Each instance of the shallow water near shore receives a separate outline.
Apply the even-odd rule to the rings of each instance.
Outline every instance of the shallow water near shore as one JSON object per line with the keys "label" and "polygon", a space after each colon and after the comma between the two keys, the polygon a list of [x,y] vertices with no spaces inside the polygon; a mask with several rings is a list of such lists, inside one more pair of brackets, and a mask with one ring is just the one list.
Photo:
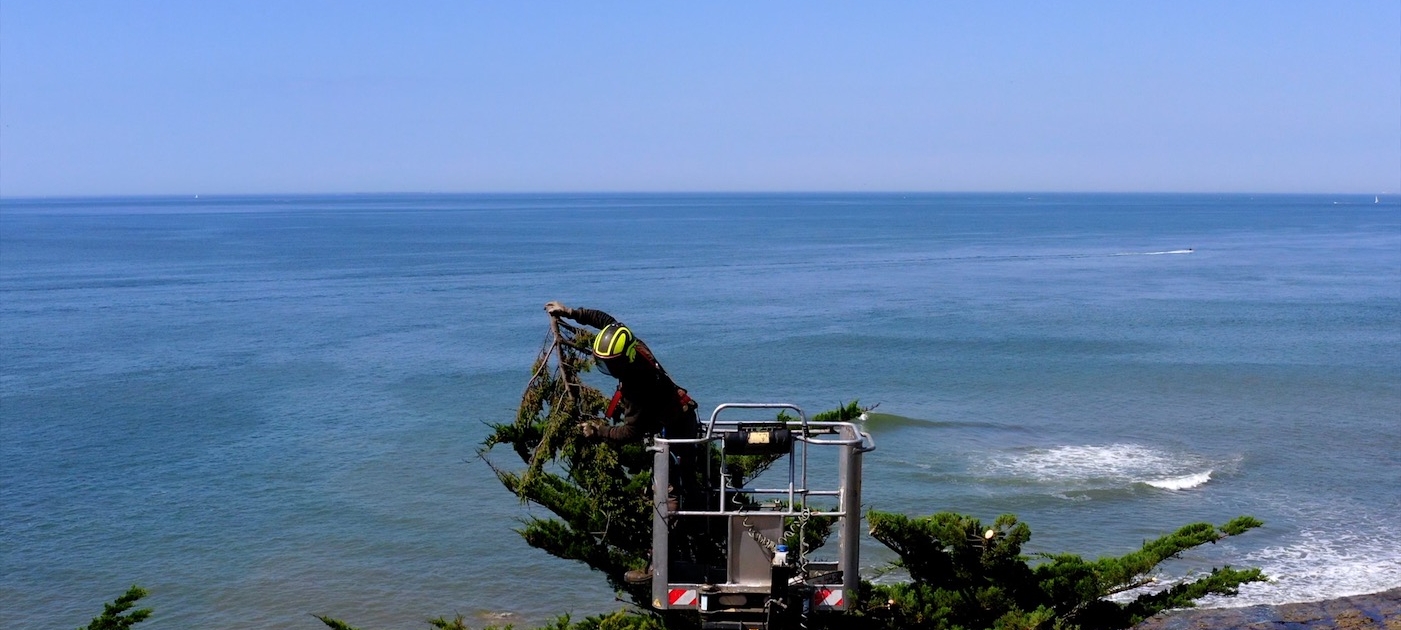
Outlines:
{"label": "shallow water near shore", "polygon": [[[1382,591],[1401,584],[1401,199],[1338,196],[1076,195],[369,195],[365,196],[0,201],[0,628],[81,626],[133,582],[151,589],[156,615],[141,627],[317,628],[324,613],[364,628],[411,628],[438,614],[528,627],[565,611],[588,615],[621,606],[586,568],[532,551],[510,530],[533,511],[502,490],[476,452],[489,423],[509,420],[546,331],[545,300],[603,309],[633,326],[704,409],[728,401],[785,401],[815,413],[856,397],[875,408],[866,422],[879,448],[867,457],[864,504],[917,515],[950,509],[984,518],[1014,512],[1034,529],[1029,551],[1122,554],[1183,524],[1254,515],[1267,526],[1169,562],[1165,580],[1226,564],[1262,567],[1275,580],[1209,605],[1272,604]],[[869,542],[862,563],[872,570],[892,556]]]}

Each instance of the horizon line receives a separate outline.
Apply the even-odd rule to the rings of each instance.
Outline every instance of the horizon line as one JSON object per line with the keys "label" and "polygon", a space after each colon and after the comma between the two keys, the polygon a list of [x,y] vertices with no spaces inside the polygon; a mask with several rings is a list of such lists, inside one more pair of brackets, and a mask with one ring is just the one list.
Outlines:
{"label": "horizon line", "polygon": [[1337,195],[1372,196],[1393,195],[1392,191],[1294,191],[1290,192],[1270,191],[1170,191],[1022,190],[1003,191],[987,190],[693,190],[654,191],[644,190],[619,190],[537,191],[504,190],[500,191],[362,191],[340,192],[148,193],[0,195],[0,201],[44,201],[110,199],[180,199],[203,198],[218,199],[278,197],[454,196],[702,196],[726,196],[749,195],[759,196],[822,195],[846,196],[857,195],[887,196],[898,195],[1166,195],[1198,196],[1217,195],[1246,196],[1284,196]]}

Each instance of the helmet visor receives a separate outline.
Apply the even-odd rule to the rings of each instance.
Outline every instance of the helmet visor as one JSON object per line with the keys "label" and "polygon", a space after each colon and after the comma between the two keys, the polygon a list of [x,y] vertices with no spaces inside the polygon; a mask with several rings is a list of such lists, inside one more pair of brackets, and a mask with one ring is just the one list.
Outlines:
{"label": "helmet visor", "polygon": [[599,371],[606,375],[617,377],[621,376],[626,370],[629,365],[628,357],[624,356],[609,358],[598,358],[596,361]]}

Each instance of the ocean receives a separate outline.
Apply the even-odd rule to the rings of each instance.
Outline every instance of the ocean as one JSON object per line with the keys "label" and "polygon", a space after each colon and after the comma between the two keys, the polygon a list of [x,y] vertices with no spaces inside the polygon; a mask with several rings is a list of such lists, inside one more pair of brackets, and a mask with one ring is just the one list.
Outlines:
{"label": "ocean", "polygon": [[[499,486],[478,451],[490,423],[510,420],[547,331],[546,300],[605,310],[630,325],[706,411],[723,402],[788,401],[813,414],[854,399],[873,408],[866,423],[878,447],[865,458],[864,504],[917,516],[951,509],[987,520],[1012,512],[1033,528],[1027,551],[1119,555],[1188,523],[1253,515],[1266,526],[1166,563],[1164,580],[1224,565],[1261,567],[1273,579],[1211,606],[1304,601],[1401,587],[1401,197],[1365,195],[853,194],[581,195],[383,195],[0,200],[0,627],[17,630],[82,626],[132,583],[148,588],[155,614],[142,628],[321,628],[320,613],[368,630],[427,627],[427,618],[462,613],[473,627],[496,623],[530,627],[567,611],[578,617],[622,607],[587,568],[531,550],[513,531],[533,510]],[[894,556],[868,539],[861,562],[871,572]],[[491,452],[495,464],[517,464],[510,452]]]}

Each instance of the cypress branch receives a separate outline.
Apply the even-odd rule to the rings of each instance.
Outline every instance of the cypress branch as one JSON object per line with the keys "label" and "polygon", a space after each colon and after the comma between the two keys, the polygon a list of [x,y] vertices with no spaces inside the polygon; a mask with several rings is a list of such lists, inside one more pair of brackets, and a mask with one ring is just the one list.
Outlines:
{"label": "cypress branch", "polygon": [[133,585],[124,593],[110,603],[106,603],[102,614],[92,620],[85,630],[124,630],[150,617],[153,611],[149,608],[130,610],[138,601],[149,594],[146,589]]}

